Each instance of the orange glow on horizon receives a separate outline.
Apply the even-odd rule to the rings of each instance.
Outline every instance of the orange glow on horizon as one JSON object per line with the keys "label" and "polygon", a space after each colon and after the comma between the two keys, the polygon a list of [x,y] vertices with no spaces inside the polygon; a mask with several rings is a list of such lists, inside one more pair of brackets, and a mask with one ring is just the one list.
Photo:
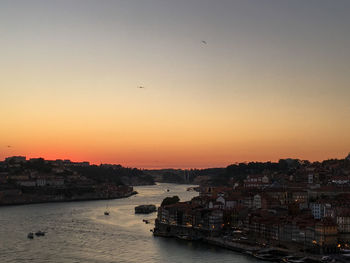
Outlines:
{"label": "orange glow on horizon", "polygon": [[279,1],[223,1],[222,5],[210,0],[204,5],[188,1],[160,1],[156,5],[143,1],[89,1],[89,5],[80,0],[49,3],[41,0],[16,3],[10,1],[0,2],[1,51],[0,72],[0,159],[15,155],[90,162],[95,164],[112,163],[141,168],[191,168],[224,167],[235,162],[264,161],[276,161],[282,158],[295,158],[321,161],[330,158],[344,158],[350,150],[350,90],[349,73],[350,35],[348,31],[350,20],[345,3],[314,3],[310,1],[283,3]]}

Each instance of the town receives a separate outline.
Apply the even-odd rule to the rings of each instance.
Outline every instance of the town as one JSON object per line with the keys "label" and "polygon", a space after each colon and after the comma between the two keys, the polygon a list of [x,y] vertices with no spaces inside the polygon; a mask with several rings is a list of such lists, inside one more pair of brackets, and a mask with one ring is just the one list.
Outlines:
{"label": "town", "polygon": [[132,185],[145,184],[154,184],[153,179],[149,176],[143,175],[142,171],[137,169],[125,168],[119,165],[104,164],[98,165],[92,165],[88,162],[73,162],[69,160],[46,160],[42,158],[32,158],[28,160],[23,156],[15,156],[6,158],[3,162],[0,162],[0,205],[28,204],[33,203],[68,201],[123,198],[130,196],[136,193],[133,189]]}
{"label": "town", "polygon": [[350,238],[350,154],[344,159],[310,163],[311,162],[294,159],[280,160],[279,164],[283,164],[286,169],[275,170],[266,169],[259,173],[249,173],[244,177],[237,178],[233,176],[227,179],[227,184],[220,186],[212,186],[204,183],[199,187],[200,195],[187,202],[165,202],[159,207],[154,232],[155,236],[175,237],[190,240],[201,240],[239,251],[251,253],[263,248],[276,248],[287,253],[304,253],[324,255],[349,252]]}

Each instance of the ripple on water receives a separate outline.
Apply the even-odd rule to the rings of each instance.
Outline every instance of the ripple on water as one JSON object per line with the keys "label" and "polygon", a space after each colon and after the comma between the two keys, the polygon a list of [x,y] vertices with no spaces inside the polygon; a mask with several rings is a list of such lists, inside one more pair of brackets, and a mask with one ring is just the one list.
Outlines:
{"label": "ripple on water", "polygon": [[[185,191],[188,186],[182,185],[161,184],[154,186],[134,187],[140,194],[124,199],[62,203],[41,204],[7,207],[0,207],[0,263],[26,262],[45,263],[51,262],[60,263],[84,262],[105,263],[115,262],[138,263],[179,262],[183,263],[192,262],[248,262],[256,262],[255,260],[233,252],[212,247],[195,242],[189,242],[172,239],[158,238],[153,237],[150,231],[152,224],[143,224],[142,219],[154,219],[157,214],[139,215],[134,215],[134,206],[141,204],[158,204],[167,196],[178,195],[181,200],[189,200],[198,193]],[[48,231],[44,237],[36,237],[32,240],[27,239],[26,234],[37,230]],[[107,217],[103,215],[107,203],[111,214]],[[168,188],[171,192],[165,192]]]}

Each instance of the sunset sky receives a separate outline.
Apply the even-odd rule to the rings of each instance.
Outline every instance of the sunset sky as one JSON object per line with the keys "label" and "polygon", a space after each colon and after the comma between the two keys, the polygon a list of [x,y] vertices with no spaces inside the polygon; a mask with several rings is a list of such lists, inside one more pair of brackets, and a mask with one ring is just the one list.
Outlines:
{"label": "sunset sky", "polygon": [[0,160],[13,155],[51,159],[61,158],[96,163],[116,163],[131,167],[148,168],[178,167],[185,168],[222,167],[232,163],[244,161],[274,161],[286,157],[314,160],[345,157],[350,150],[350,0],[294,0],[286,1],[272,0],[134,0],[96,1],[81,0],[33,1],[1,0],[0,8]]}

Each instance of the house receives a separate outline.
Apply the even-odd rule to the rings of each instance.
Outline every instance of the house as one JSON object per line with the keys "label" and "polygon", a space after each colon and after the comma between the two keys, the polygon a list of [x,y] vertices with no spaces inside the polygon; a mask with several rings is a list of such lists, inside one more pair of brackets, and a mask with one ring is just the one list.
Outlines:
{"label": "house", "polygon": [[253,201],[253,209],[258,209],[262,208],[262,198],[260,194],[256,194],[255,196],[254,194]]}
{"label": "house", "polygon": [[350,209],[346,207],[340,207],[337,209],[336,222],[338,226],[339,237],[339,241],[343,243],[349,243],[350,241]]}
{"label": "house", "polygon": [[335,253],[337,250],[338,240],[337,242],[338,231],[338,227],[337,225],[332,219],[328,218],[324,218],[315,224],[315,240],[316,244],[320,247],[321,252],[326,253]]}
{"label": "house", "polygon": [[308,174],[308,184],[313,184],[314,182],[314,178],[313,174]]}
{"label": "house", "polygon": [[336,175],[338,176],[333,176],[331,177],[331,181],[333,184],[340,185],[348,184],[349,182],[349,177],[344,175]]}
{"label": "house", "polygon": [[269,179],[266,175],[262,175],[258,174],[260,175],[248,175],[244,181],[244,187],[247,188],[263,188],[268,186],[269,184]]}
{"label": "house", "polygon": [[42,186],[46,186],[46,178],[44,177],[40,177],[36,179],[36,186],[41,187]]}
{"label": "house", "polygon": [[17,181],[17,183],[19,186],[26,187],[35,187],[36,185],[36,181],[34,180],[19,180],[21,181]]}
{"label": "house", "polygon": [[239,205],[242,205],[243,203],[243,198],[240,192],[232,192],[228,194],[225,200],[225,209],[232,209]]}
{"label": "house", "polygon": [[219,209],[212,209],[208,214],[208,229],[213,230],[218,230],[222,228],[223,220],[223,211]]}
{"label": "house", "polygon": [[265,193],[272,198],[279,201],[281,206],[287,207],[288,203],[288,193],[286,189],[280,188],[269,188],[265,190]]}
{"label": "house", "polygon": [[304,190],[290,189],[292,190],[288,191],[288,202],[291,203],[296,203],[298,204],[300,209],[308,208],[308,192]]}
{"label": "house", "polygon": [[329,203],[324,202],[326,201],[321,201],[317,202],[314,202],[310,203],[309,207],[314,218],[317,219],[321,219],[325,217],[326,215],[326,209],[327,205],[329,207],[332,205]]}
{"label": "house", "polygon": [[280,204],[279,200],[275,199],[264,193],[260,193],[255,195],[254,194],[252,208],[255,209],[270,209],[275,208],[280,206]]}
{"label": "house", "polygon": [[350,212],[346,213],[345,212],[341,214],[338,214],[336,217],[336,221],[338,225],[339,232],[341,232],[350,233]]}
{"label": "house", "polygon": [[62,177],[54,177],[52,178],[48,178],[46,181],[46,185],[49,186],[63,186],[64,184],[64,178]]}

